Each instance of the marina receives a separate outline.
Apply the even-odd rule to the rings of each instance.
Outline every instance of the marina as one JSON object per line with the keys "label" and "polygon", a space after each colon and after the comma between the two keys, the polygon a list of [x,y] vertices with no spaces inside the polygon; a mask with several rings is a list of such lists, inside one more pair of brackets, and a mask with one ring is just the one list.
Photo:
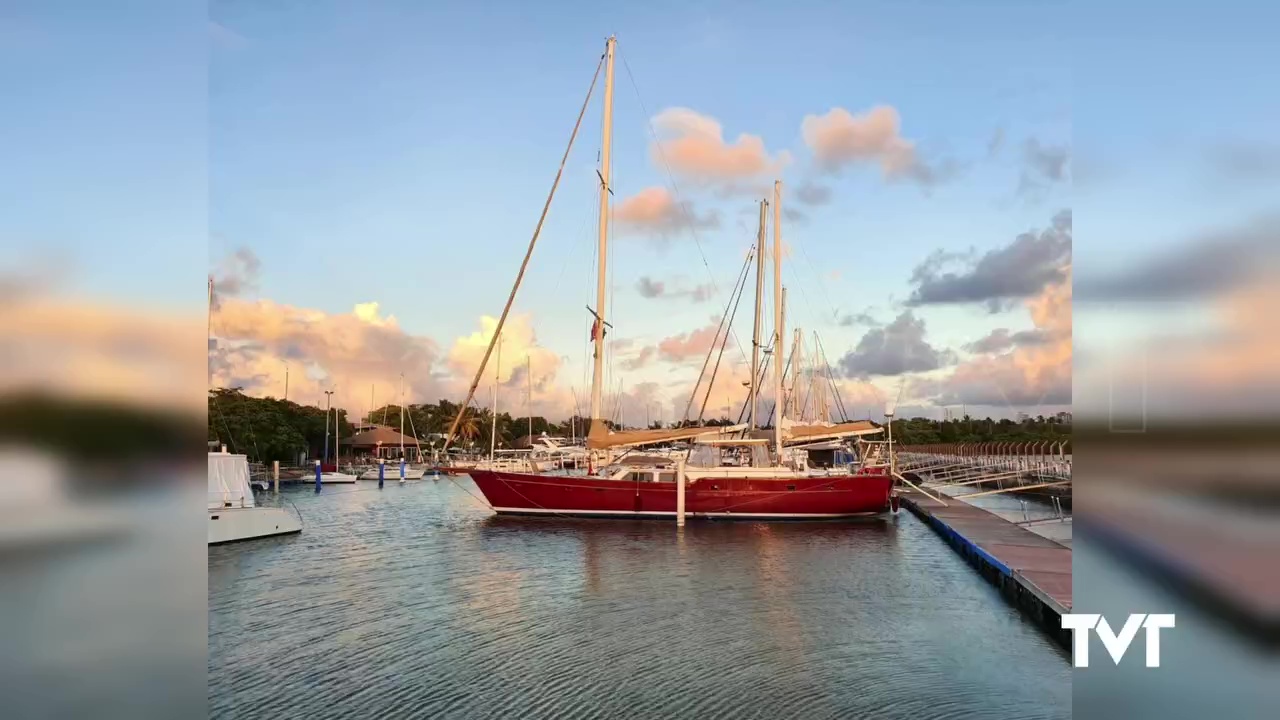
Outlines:
{"label": "marina", "polygon": [[469,478],[448,480],[326,489],[320,496],[303,487],[284,487],[280,497],[296,505],[305,525],[300,535],[209,549],[209,717],[555,717],[854,717],[909,718],[948,716],[1064,718],[1071,717],[1070,655],[970,568],[933,530],[909,512],[853,521],[793,523],[703,522],[676,529],[669,523],[640,520],[583,520],[501,517],[477,501]]}

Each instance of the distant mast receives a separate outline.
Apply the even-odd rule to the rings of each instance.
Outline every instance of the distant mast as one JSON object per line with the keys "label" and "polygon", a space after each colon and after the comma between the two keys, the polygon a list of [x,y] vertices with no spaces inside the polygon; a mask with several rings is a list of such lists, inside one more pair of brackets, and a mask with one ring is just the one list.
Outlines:
{"label": "distant mast", "polygon": [[761,383],[760,367],[761,336],[763,320],[763,309],[765,254],[762,250],[765,246],[766,231],[767,201],[761,199],[760,206],[757,245],[756,290],[752,350],[752,359],[750,385],[750,395],[749,430],[754,430],[758,427],[757,416],[758,397]]}
{"label": "distant mast", "polygon": [[[781,398],[781,392],[783,368],[779,360],[782,356],[782,334],[784,330],[782,313],[781,272],[782,253],[781,248],[781,211],[780,207],[781,181],[775,179],[774,192],[774,236],[773,240],[775,320],[773,338],[774,353],[773,372],[775,398]],[[782,436],[782,415],[779,411],[774,427],[774,439],[778,454],[778,462],[782,462],[783,451]]]}
{"label": "distant mast", "polygon": [[610,176],[611,164],[613,86],[616,37],[610,36],[606,42],[605,63],[605,83],[603,103],[603,126],[600,170],[600,195],[597,292],[594,327],[594,355],[592,385],[590,404],[591,421],[602,420],[601,411],[604,351],[604,323],[607,316],[606,307],[606,280],[609,219]]}

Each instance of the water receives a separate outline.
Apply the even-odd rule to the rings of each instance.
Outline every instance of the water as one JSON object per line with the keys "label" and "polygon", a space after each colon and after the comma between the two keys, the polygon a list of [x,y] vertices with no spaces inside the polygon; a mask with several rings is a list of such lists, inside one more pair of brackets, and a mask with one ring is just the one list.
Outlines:
{"label": "water", "polygon": [[328,489],[319,497],[300,487],[284,490],[305,518],[302,535],[209,548],[209,700],[211,717],[577,718],[596,717],[804,718],[1071,717],[1070,657],[1025,620],[929,529],[905,511],[895,519],[832,523],[692,523],[681,532],[667,522],[497,518],[463,491],[474,488],[466,478],[376,487],[376,482]]}

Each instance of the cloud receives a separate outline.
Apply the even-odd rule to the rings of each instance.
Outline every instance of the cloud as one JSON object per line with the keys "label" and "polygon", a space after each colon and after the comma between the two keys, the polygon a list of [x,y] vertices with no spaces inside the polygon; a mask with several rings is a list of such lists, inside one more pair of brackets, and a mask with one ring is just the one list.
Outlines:
{"label": "cloud", "polygon": [[856,116],[843,108],[835,107],[823,115],[807,115],[802,122],[802,136],[818,168],[827,173],[835,174],[852,165],[874,164],[879,166],[883,178],[887,181],[907,180],[927,186],[935,184],[951,173],[953,169],[929,167],[918,155],[914,142],[904,139],[900,133],[900,119],[897,110],[890,106],[880,105]]}
{"label": "cloud", "polygon": [[670,288],[666,282],[655,280],[647,276],[642,276],[637,283],[637,290],[641,296],[650,299],[687,299],[694,303],[701,303],[711,298],[714,292],[714,287],[710,284],[700,284],[689,287],[685,285],[682,278],[678,278]]}
{"label": "cloud", "polygon": [[987,158],[995,158],[1000,152],[1003,147],[1005,139],[1005,130],[1001,127],[997,127],[994,131],[987,145]]}
{"label": "cloud", "polygon": [[910,282],[915,286],[907,302],[909,306],[961,303],[986,303],[993,312],[1002,309],[1007,302],[1032,296],[1050,284],[1060,282],[1070,261],[1072,244],[1072,216],[1070,210],[1063,210],[1054,216],[1050,227],[1038,233],[1030,232],[1021,234],[1007,246],[995,249],[972,261],[960,272],[944,272],[944,267],[962,257],[939,250],[914,269]]}
{"label": "cloud", "polygon": [[954,361],[954,354],[949,351],[936,349],[925,340],[925,321],[915,316],[912,311],[907,310],[885,327],[871,329],[862,337],[855,349],[847,353],[840,359],[839,364],[844,376],[852,378],[863,378],[874,375],[894,376],[906,373],[935,370]]}
{"label": "cloud", "polygon": [[1025,304],[1036,330],[1010,334],[1003,330],[997,330],[976,343],[983,354],[960,364],[949,374],[937,382],[933,399],[939,405],[965,404],[1012,408],[1070,404],[1072,400],[1072,287],[1070,266],[1064,266],[1061,280],[1047,286],[1037,295],[1026,300]]}
{"label": "cloud", "polygon": [[223,297],[236,297],[252,290],[256,290],[261,268],[261,262],[252,250],[243,246],[222,259],[211,274],[214,284],[213,307],[217,309]]}
{"label": "cloud", "polygon": [[794,198],[800,203],[809,206],[817,206],[824,205],[830,202],[832,198],[832,189],[828,186],[820,185],[811,181],[805,181],[797,185],[793,193]]}
{"label": "cloud", "polygon": [[997,328],[982,338],[965,346],[965,350],[973,353],[988,354],[1002,352],[1014,347],[1019,347],[1043,344],[1049,340],[1048,336],[1040,330],[1029,330],[1012,333],[1006,328]]}
{"label": "cloud", "polygon": [[694,359],[702,359],[715,343],[720,325],[719,318],[713,318],[708,325],[688,332],[679,334],[662,339],[656,346],[662,359],[671,362],[679,363]]}
{"label": "cloud", "polygon": [[203,394],[192,391],[206,382],[199,375],[204,320],[198,315],[115,306],[101,298],[84,298],[48,294],[48,287],[41,285],[4,298],[0,308],[0,393],[36,392],[195,414],[204,412]]}
{"label": "cloud", "polygon": [[1210,150],[1207,157],[1210,167],[1218,178],[1241,183],[1270,182],[1280,180],[1280,145],[1274,144],[1232,142],[1218,145]]}
{"label": "cloud", "polygon": [[1042,145],[1036,138],[1027,138],[1023,148],[1023,166],[1019,180],[1018,193],[1024,195],[1045,190],[1050,186],[1070,180],[1069,169],[1071,160],[1070,149],[1065,146]]}
{"label": "cloud", "polygon": [[659,167],[669,167],[671,171],[706,185],[732,185],[776,175],[790,160],[789,154],[783,151],[774,156],[769,155],[760,137],[741,133],[734,143],[725,143],[721,124],[713,118],[687,108],[675,107],[661,111],[652,121],[660,138],[650,148],[651,160]]}
{"label": "cloud", "polygon": [[792,223],[803,225],[809,223],[810,217],[807,213],[789,206],[783,208],[782,215],[785,220]]}
{"label": "cloud", "polygon": [[719,228],[720,223],[719,213],[713,210],[700,215],[691,202],[678,202],[667,189],[660,187],[650,187],[620,202],[614,209],[614,219],[621,228],[650,234],[665,238],[672,234],[684,231]]}
{"label": "cloud", "polygon": [[1093,273],[1078,283],[1082,302],[1110,301],[1133,302],[1177,301],[1209,298],[1248,284],[1263,273],[1280,271],[1280,215],[1261,216],[1246,225],[1207,234],[1145,258],[1134,264],[1109,274]]}
{"label": "cloud", "polygon": [[639,352],[631,357],[620,360],[623,370],[634,371],[641,369],[650,365],[657,355],[657,348],[653,346],[645,346],[639,350]]}
{"label": "cloud", "polygon": [[857,325],[861,325],[869,327],[878,327],[882,324],[866,311],[855,313],[847,313],[838,317],[837,323],[843,327],[851,327]]}
{"label": "cloud", "polygon": [[432,339],[405,334],[393,317],[380,317],[377,303],[357,304],[351,313],[333,314],[281,304],[269,300],[247,301],[230,297],[212,317],[212,329],[218,340],[211,361],[214,386],[242,386],[247,393],[283,396],[285,368],[290,368],[289,397],[303,403],[315,402],[324,390],[338,385],[339,400],[352,410],[366,406],[371,386],[381,386],[384,401],[391,397],[403,372],[407,401],[435,400],[445,393],[447,387],[436,374],[439,349]]}

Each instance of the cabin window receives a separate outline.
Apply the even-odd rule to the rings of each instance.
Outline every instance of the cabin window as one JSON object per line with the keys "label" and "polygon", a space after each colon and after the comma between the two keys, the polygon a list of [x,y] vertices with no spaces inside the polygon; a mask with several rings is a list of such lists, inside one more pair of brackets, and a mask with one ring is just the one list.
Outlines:
{"label": "cabin window", "polygon": [[692,467],[713,468],[719,466],[720,462],[719,449],[713,446],[705,445],[696,445],[691,451],[688,458],[687,464]]}
{"label": "cabin window", "polygon": [[651,480],[652,474],[648,472],[633,471],[628,474],[627,480],[633,482],[650,482]]}
{"label": "cabin window", "polygon": [[658,482],[676,482],[676,474],[669,472],[659,473]]}

